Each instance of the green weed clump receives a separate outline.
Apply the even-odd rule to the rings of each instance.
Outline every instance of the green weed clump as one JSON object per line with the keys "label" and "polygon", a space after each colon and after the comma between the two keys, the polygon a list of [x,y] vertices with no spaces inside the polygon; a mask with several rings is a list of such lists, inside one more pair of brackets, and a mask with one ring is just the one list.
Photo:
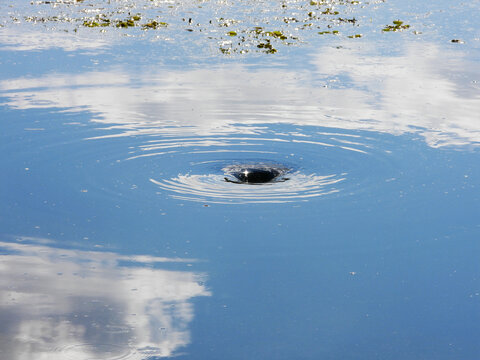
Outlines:
{"label": "green weed clump", "polygon": [[168,25],[168,23],[164,22],[158,22],[154,20],[150,22],[143,25],[142,24],[143,29],[156,29],[162,27],[167,27]]}
{"label": "green weed clump", "polygon": [[382,31],[387,32],[394,31],[392,32],[401,31],[410,28],[410,25],[402,23],[404,21],[396,20],[394,22],[393,20],[393,25],[387,25],[384,29],[383,27]]}

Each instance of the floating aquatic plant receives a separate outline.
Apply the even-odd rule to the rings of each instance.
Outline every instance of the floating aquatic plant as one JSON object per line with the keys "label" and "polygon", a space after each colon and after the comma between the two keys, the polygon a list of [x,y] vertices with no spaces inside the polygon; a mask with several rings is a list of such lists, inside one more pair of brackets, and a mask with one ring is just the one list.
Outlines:
{"label": "floating aquatic plant", "polygon": [[141,19],[140,15],[136,15],[124,20],[118,20],[115,22],[115,26],[121,28],[125,28],[132,27],[136,26],[136,22],[137,22]]}
{"label": "floating aquatic plant", "polygon": [[278,51],[273,47],[273,46],[270,41],[270,40],[267,39],[266,41],[258,44],[257,47],[258,48],[267,50],[264,52],[270,53],[274,53]]}
{"label": "floating aquatic plant", "polygon": [[99,18],[95,20],[86,20],[83,22],[83,26],[88,27],[105,27],[110,26],[111,23],[109,19],[103,18]]}
{"label": "floating aquatic plant", "polygon": [[330,34],[339,34],[339,31],[338,30],[335,30],[331,31],[324,31],[318,32],[319,35]]}
{"label": "floating aquatic plant", "polygon": [[410,25],[402,23],[404,22],[396,19],[394,22],[393,20],[393,25],[388,25],[383,28],[382,31],[387,32],[394,31],[392,32],[401,31],[410,28]]}
{"label": "floating aquatic plant", "polygon": [[321,12],[324,15],[337,15],[340,13],[337,11],[335,11],[330,8],[326,8],[325,10]]}
{"label": "floating aquatic plant", "polygon": [[168,25],[168,23],[164,22],[158,22],[154,20],[150,22],[142,25],[142,28],[147,29],[156,29],[162,27],[167,27]]}
{"label": "floating aquatic plant", "polygon": [[[240,9],[247,10],[245,3],[239,4],[234,2],[226,4],[221,0],[198,1],[194,0],[185,0],[180,3],[151,0],[115,1],[106,3],[101,0],[49,0],[34,0],[30,3],[35,13],[20,19],[12,15],[2,25],[24,21],[35,24],[43,24],[47,27],[50,22],[66,24],[63,30],[76,32],[79,26],[94,31],[115,31],[122,28],[126,33],[132,28],[139,28],[149,33],[165,30],[164,35],[158,34],[154,38],[175,40],[177,36],[181,38],[186,31],[193,33],[190,41],[194,42],[193,47],[198,46],[209,48],[204,44],[214,42],[221,53],[228,54],[253,52],[276,53],[288,46],[300,46],[312,39],[314,35],[340,35],[346,32],[341,29],[347,25],[359,26],[361,18],[353,11],[358,6],[365,7],[371,4],[353,0],[285,0],[260,8],[253,6],[246,11],[237,11]],[[384,31],[399,31],[410,27],[399,20],[395,20],[392,25],[385,26]],[[49,15],[39,16],[38,7],[49,7]],[[361,34],[343,35],[349,38],[360,38]],[[49,26],[49,32],[61,28]],[[131,36],[137,36],[138,32],[132,31]],[[73,29],[67,27],[69,23],[74,24]],[[255,5],[255,0],[248,0],[250,4]]]}
{"label": "floating aquatic plant", "polygon": [[271,31],[265,32],[266,35],[283,40],[287,39],[287,35],[286,37],[282,32],[277,30],[278,31]]}

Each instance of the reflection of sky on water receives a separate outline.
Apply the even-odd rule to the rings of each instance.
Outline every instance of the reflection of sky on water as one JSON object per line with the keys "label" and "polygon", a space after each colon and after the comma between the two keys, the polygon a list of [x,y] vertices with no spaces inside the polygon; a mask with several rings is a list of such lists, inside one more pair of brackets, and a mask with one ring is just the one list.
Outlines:
{"label": "reflection of sky on water", "polygon": [[251,68],[245,65],[219,66],[214,68],[181,70],[149,67],[143,68],[137,73],[121,67],[107,71],[89,72],[76,75],[64,74],[52,74],[36,78],[16,78],[0,81],[0,87],[10,107],[19,109],[64,107],[68,111],[88,110],[93,113],[95,121],[113,126],[112,136],[150,134],[173,135],[201,134],[201,135],[262,132],[254,124],[281,123],[367,130],[397,134],[408,132],[419,132],[431,146],[477,144],[480,140],[480,124],[476,121],[480,100],[477,81],[480,77],[478,67],[459,50],[444,50],[433,44],[418,42],[405,44],[396,52],[386,56],[374,47],[361,47],[347,46],[343,48],[324,47],[314,55],[309,70],[290,70],[282,68]]}
{"label": "reflection of sky on water", "polygon": [[49,246],[48,242],[39,240],[41,244],[0,242],[0,314],[2,326],[0,330],[0,352],[2,359],[138,359],[154,356],[164,357],[174,355],[190,343],[189,326],[194,316],[192,299],[199,296],[210,296],[209,292],[203,284],[204,276],[192,271],[182,271],[164,270],[157,268],[158,263],[191,264],[196,260],[160,258],[149,256],[124,256],[109,252],[85,251],[60,249]]}
{"label": "reflection of sky on water", "polygon": [[[297,31],[301,38],[294,46],[283,45],[274,56],[222,56],[217,49],[227,30],[210,18],[244,16],[256,20],[240,11],[245,2],[226,3],[189,1],[174,4],[171,27],[159,30],[78,28],[85,15],[78,10],[91,4],[120,7],[127,3],[169,5],[162,1],[116,1],[86,0],[70,8],[81,21],[72,23],[12,21],[10,12],[69,11],[63,0],[8,10],[0,15],[0,102],[1,106],[0,159],[5,176],[0,177],[0,232],[27,235],[19,242],[0,243],[0,317],[0,350],[11,359],[142,359],[177,356],[187,359],[418,359],[474,359],[479,352],[478,182],[478,151],[454,151],[475,147],[480,140],[478,117],[479,101],[478,34],[473,15],[479,1],[463,4],[384,1],[352,7],[347,16],[358,16],[358,25],[342,24],[339,36],[317,34],[317,29]],[[288,181],[255,186],[224,182],[226,165],[271,162],[290,169]],[[276,16],[280,3],[255,2],[256,10],[267,4],[264,20],[290,34],[300,25]],[[123,254],[161,254],[169,258],[123,255],[110,252],[59,249],[48,238],[84,249],[99,244]],[[209,259],[202,265],[215,295],[197,303],[197,297],[210,295],[193,261],[175,256]],[[384,34],[381,29],[398,18],[412,25],[409,31]],[[190,10],[206,32],[186,32]],[[305,16],[310,2],[286,1],[298,5]],[[230,28],[239,31],[254,24],[241,21]],[[123,19],[132,8],[124,8],[116,16]],[[362,32],[363,38],[348,39],[348,35]],[[453,38],[466,42],[451,44]]]}
{"label": "reflection of sky on water", "polygon": [[0,50],[31,51],[36,51],[45,50],[53,48],[59,48],[65,51],[88,50],[99,50],[111,44],[106,37],[101,38],[97,37],[81,35],[77,36],[63,32],[40,31],[36,28],[34,31],[24,28],[16,29],[9,28],[0,30]]}

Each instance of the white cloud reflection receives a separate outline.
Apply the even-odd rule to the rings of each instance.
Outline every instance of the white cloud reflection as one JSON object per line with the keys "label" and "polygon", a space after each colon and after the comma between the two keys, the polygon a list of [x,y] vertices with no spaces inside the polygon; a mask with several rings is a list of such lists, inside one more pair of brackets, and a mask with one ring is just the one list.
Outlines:
{"label": "white cloud reflection", "polygon": [[204,275],[188,271],[162,270],[147,264],[162,262],[192,262],[192,260],[159,258],[148,256],[137,257],[121,256],[115,253],[58,249],[44,245],[0,242],[0,324],[0,358],[13,360],[28,359],[42,360],[87,359],[143,359],[149,356],[164,357],[173,356],[190,342],[189,325],[194,316],[192,298],[211,295],[203,283]]}
{"label": "white cloud reflection", "polygon": [[250,67],[246,65],[232,65],[203,69],[189,69],[145,68],[138,74],[119,68],[106,72],[91,72],[78,75],[58,74],[35,78],[19,78],[0,81],[0,88],[10,107],[21,109],[60,107],[69,111],[88,110],[95,114],[94,121],[106,124],[117,130],[111,136],[147,134],[202,135],[261,132],[261,126],[270,123],[286,123],[296,125],[312,125],[354,130],[359,129],[397,134],[412,132],[420,133],[431,146],[478,144],[480,140],[480,124],[477,120],[480,107],[480,92],[475,80],[480,80],[480,68],[459,50],[442,48],[431,44],[410,42],[394,53],[382,54],[374,47],[342,48],[324,47],[314,56],[309,70],[274,67],[268,68]]}
{"label": "white cloud reflection", "polygon": [[72,32],[50,31],[48,29],[36,28],[31,29],[24,26],[17,26],[19,27],[1,28],[0,33],[0,49],[14,51],[42,51],[57,48],[69,52],[80,50],[98,50],[112,45],[113,41],[107,34],[96,34],[93,36],[85,32],[80,32],[74,35]]}

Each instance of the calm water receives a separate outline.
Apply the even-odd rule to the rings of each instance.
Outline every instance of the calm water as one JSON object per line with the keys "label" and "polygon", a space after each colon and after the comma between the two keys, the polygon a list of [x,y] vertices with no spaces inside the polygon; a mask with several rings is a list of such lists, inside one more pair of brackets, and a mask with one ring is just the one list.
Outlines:
{"label": "calm water", "polygon": [[[0,3],[0,355],[1,360],[153,360],[172,357],[184,359],[436,359],[480,359],[480,120],[480,34],[476,20],[480,2],[458,3],[439,1],[434,4],[398,1],[372,2],[244,1],[54,1]],[[256,165],[281,167],[285,180],[263,184],[240,184],[224,181],[231,166]]]}

